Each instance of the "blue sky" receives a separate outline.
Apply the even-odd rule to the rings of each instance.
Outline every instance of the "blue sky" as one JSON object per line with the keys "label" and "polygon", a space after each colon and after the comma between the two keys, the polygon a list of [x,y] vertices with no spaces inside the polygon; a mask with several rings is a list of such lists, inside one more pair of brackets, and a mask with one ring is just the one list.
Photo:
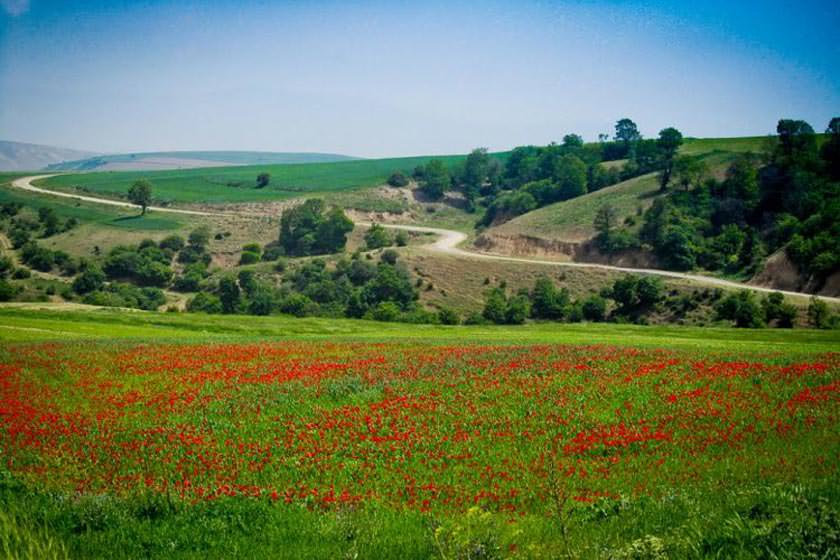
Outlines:
{"label": "blue sky", "polygon": [[0,0],[0,138],[109,152],[185,149],[245,149],[336,152],[369,157],[463,152],[479,145],[502,150],[516,145],[547,143],[573,131],[593,140],[623,116],[633,118],[647,137],[672,124],[690,136],[760,135],[772,132],[779,117],[804,118],[820,131],[840,110],[840,2],[814,1],[571,2],[557,1],[412,2],[118,1]]}

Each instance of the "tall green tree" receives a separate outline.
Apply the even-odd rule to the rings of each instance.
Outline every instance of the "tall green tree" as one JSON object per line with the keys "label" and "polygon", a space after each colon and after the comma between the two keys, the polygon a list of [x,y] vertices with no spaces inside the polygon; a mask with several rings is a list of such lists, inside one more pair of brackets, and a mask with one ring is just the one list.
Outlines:
{"label": "tall green tree", "polygon": [[667,189],[669,183],[673,172],[675,158],[679,149],[683,142],[683,136],[677,129],[670,127],[660,131],[657,141],[657,146],[659,153],[661,162],[662,170],[660,177],[660,184],[661,190]]}
{"label": "tall green tree", "polygon": [[150,205],[152,197],[152,185],[148,180],[140,179],[131,186],[128,192],[128,198],[132,203],[141,207],[141,215],[145,215],[148,206]]}
{"label": "tall green tree", "polygon": [[424,168],[423,178],[420,181],[420,190],[433,200],[438,200],[442,198],[444,194],[451,187],[451,177],[445,164],[441,160],[433,159]]}
{"label": "tall green tree", "polygon": [[482,187],[488,179],[489,165],[490,160],[486,148],[477,148],[470,153],[465,160],[462,178],[462,187],[468,206],[468,211],[474,211],[475,207],[475,201]]}

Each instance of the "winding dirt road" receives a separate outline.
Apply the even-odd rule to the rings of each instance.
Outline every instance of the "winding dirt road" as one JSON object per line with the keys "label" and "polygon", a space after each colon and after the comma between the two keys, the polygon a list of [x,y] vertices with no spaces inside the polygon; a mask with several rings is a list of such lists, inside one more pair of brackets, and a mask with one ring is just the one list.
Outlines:
{"label": "winding dirt road", "polygon": [[[667,278],[680,279],[707,286],[750,290],[758,292],[780,292],[790,297],[803,298],[810,298],[812,294],[761,287],[707,276],[655,269],[624,267],[592,263],[570,262],[561,262],[482,253],[464,250],[458,247],[469,237],[464,233],[446,229],[422,226],[382,223],[383,228],[434,234],[439,237],[432,243],[424,247],[431,251],[461,258],[481,259],[517,263],[576,268],[589,268],[628,273],[654,275]],[[54,175],[41,175],[18,178],[12,181],[12,186],[32,192],[69,198],[95,203],[128,208],[140,208],[131,203],[45,189],[32,185],[33,181],[47,178]],[[149,206],[147,210],[203,216],[231,216],[235,214],[214,213],[202,211]],[[840,303],[839,297],[818,296],[823,300],[834,303]],[[358,221],[355,225],[370,226],[371,223]]]}

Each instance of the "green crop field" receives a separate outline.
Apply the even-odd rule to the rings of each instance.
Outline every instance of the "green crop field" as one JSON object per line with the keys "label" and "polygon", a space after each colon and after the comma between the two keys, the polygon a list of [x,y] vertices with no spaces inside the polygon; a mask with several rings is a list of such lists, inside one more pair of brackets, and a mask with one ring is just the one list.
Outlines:
{"label": "green crop field", "polygon": [[[212,203],[275,200],[358,189],[382,184],[393,171],[409,172],[415,167],[429,161],[429,156],[416,157],[301,164],[246,166],[149,172],[110,172],[61,175],[44,180],[41,184],[50,188],[67,189],[80,188],[93,193],[111,196],[123,196],[134,181],[144,177],[153,183],[155,200],[181,203],[202,202]],[[263,172],[271,173],[271,182],[267,188],[255,189],[256,175]],[[434,156],[450,165],[462,161],[465,156]]]}
{"label": "green crop field", "polygon": [[7,557],[48,558],[501,558],[627,558],[784,557],[792,550],[805,550],[817,558],[831,558],[838,546],[840,369],[838,332],[707,329],[613,325],[534,325],[526,327],[452,327],[385,324],[353,320],[231,317],[8,306],[0,309],[0,530],[0,545]]}

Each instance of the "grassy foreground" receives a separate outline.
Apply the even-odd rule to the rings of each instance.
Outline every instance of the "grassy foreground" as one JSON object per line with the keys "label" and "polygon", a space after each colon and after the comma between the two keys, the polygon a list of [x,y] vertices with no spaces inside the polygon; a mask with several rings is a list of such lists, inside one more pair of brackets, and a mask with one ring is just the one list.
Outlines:
{"label": "grassy foreground", "polygon": [[700,558],[833,557],[840,546],[838,414],[840,410],[840,339],[837,332],[713,329],[603,325],[533,325],[525,327],[464,327],[418,326],[346,320],[236,317],[7,306],[0,309],[0,541],[5,556],[27,558],[165,557],[390,558]]}

